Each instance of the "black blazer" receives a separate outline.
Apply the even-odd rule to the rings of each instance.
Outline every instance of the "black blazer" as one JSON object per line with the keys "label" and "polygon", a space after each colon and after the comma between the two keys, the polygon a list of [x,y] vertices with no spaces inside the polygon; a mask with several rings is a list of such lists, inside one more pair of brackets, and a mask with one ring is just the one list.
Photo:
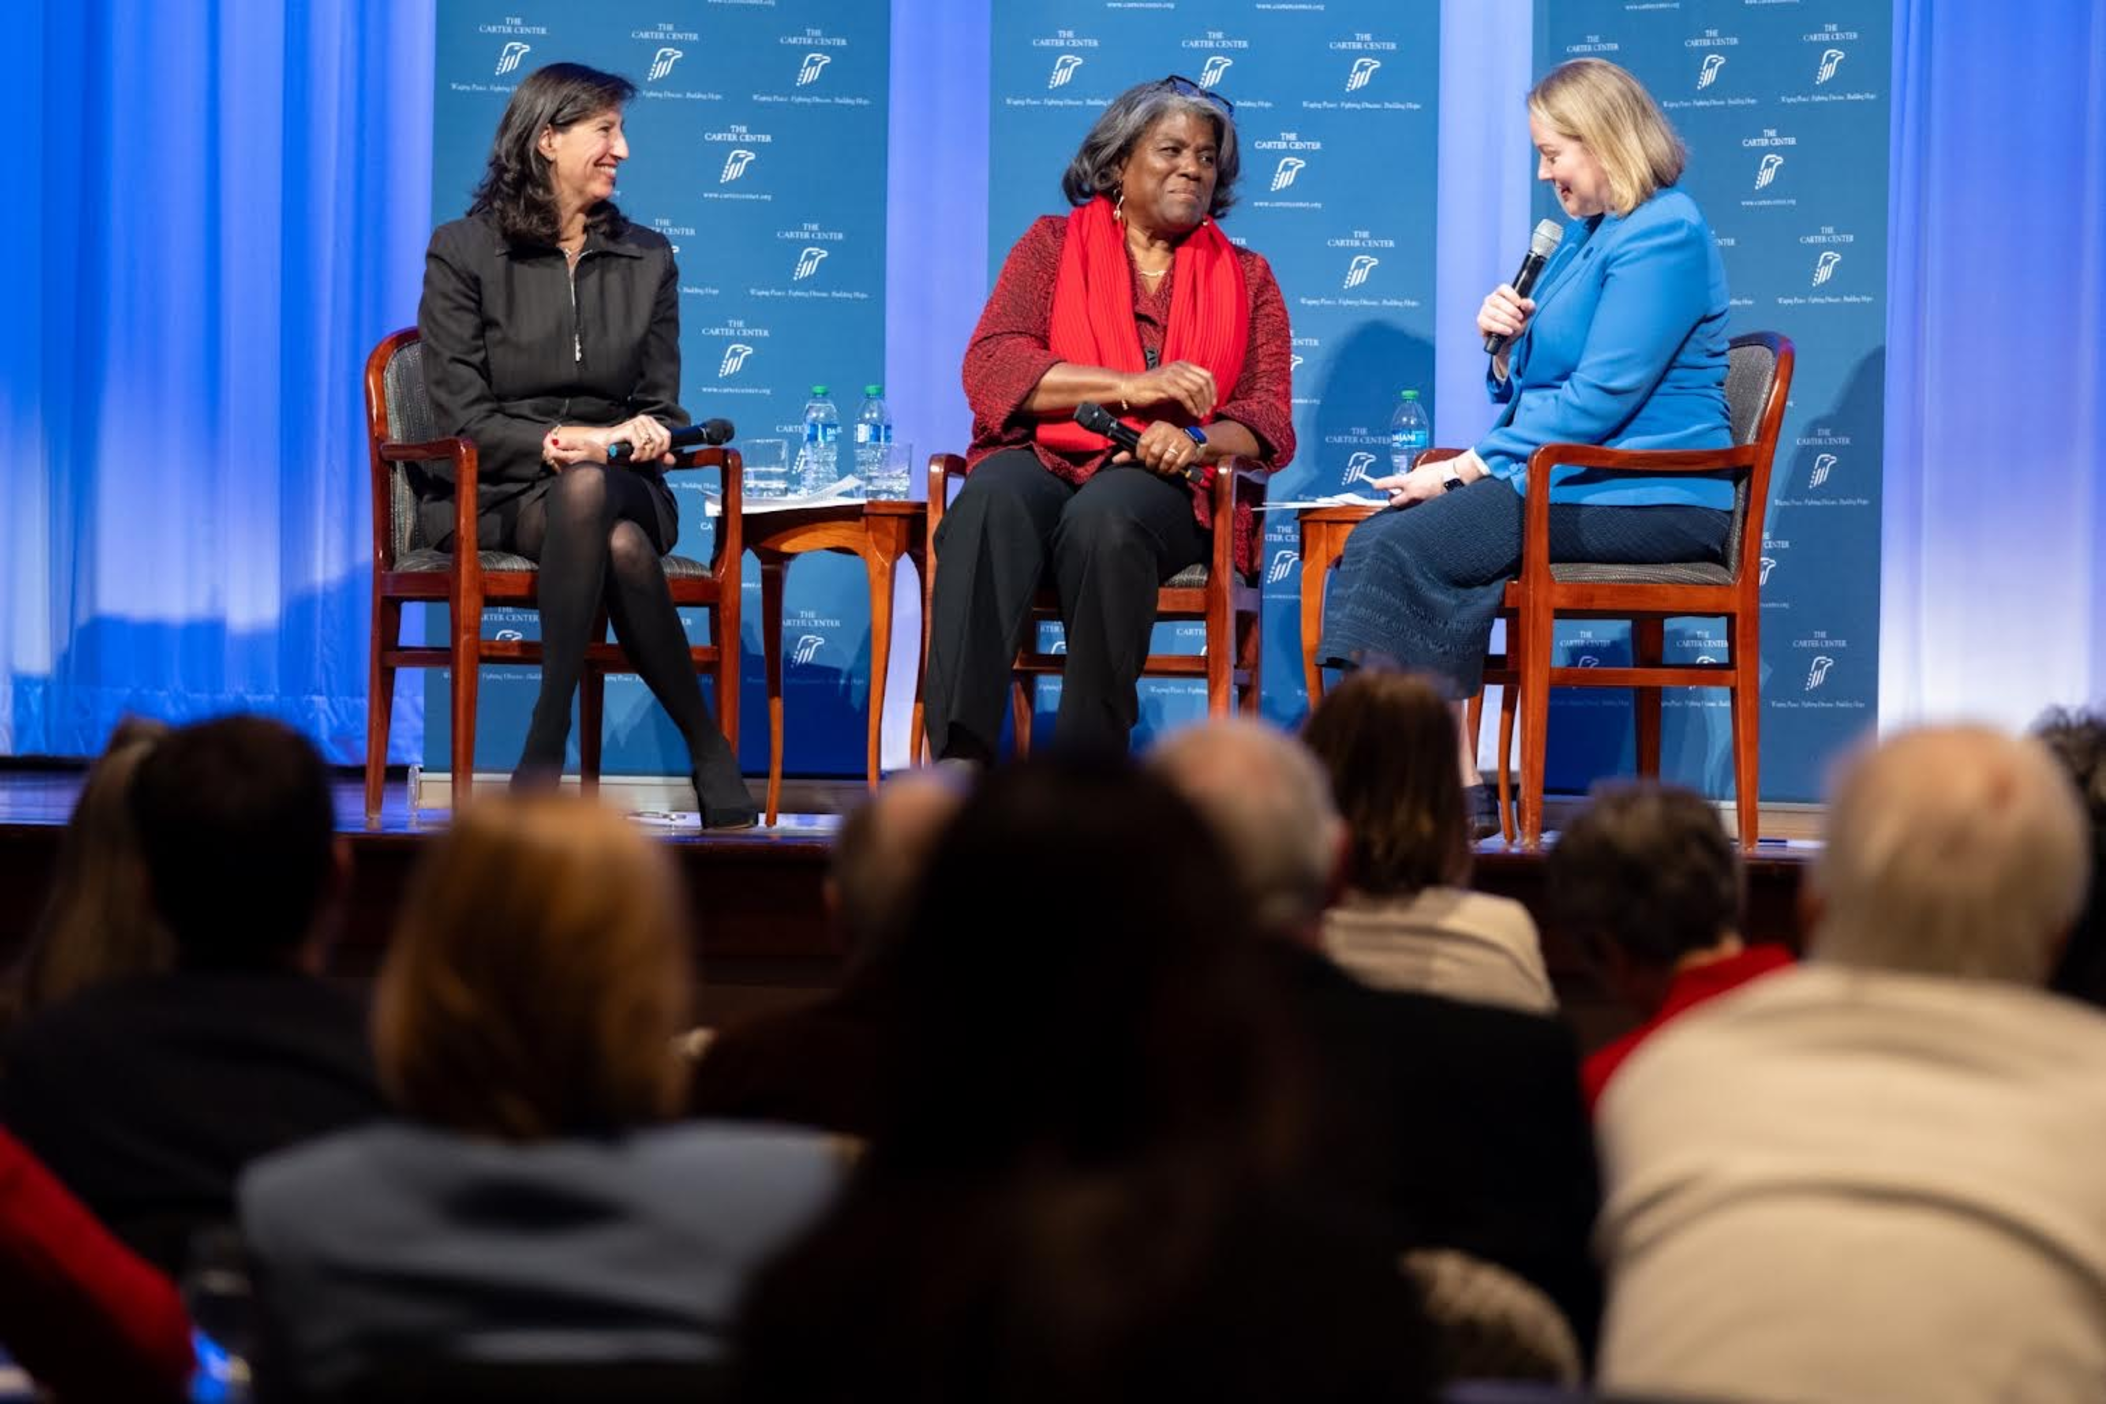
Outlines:
{"label": "black blazer", "polygon": [[1346,1199],[1377,1207],[1395,1249],[1450,1247],[1498,1264],[1537,1285],[1562,1308],[1590,1359],[1601,1309],[1601,1283],[1589,1243],[1600,1192],[1592,1129],[1581,1099],[1577,1045],[1565,1025],[1549,1017],[1419,993],[1364,987],[1322,956],[1281,941],[1278,952],[1299,1002],[1322,1081],[1318,1104],[1318,1176]]}
{"label": "black blazer", "polygon": [[[666,238],[647,227],[629,223],[618,236],[589,233],[573,277],[560,248],[509,244],[489,217],[477,214],[442,225],[431,236],[418,318],[427,391],[439,434],[473,439],[479,451],[478,513],[498,516],[494,526],[507,531],[520,506],[545,492],[554,475],[542,464],[542,440],[559,423],[606,425],[647,413],[673,429],[690,421],[678,402],[681,378],[677,266]],[[417,481],[426,538],[442,546],[452,530],[451,482],[441,470]],[[670,520],[673,501],[659,474],[642,468]]]}

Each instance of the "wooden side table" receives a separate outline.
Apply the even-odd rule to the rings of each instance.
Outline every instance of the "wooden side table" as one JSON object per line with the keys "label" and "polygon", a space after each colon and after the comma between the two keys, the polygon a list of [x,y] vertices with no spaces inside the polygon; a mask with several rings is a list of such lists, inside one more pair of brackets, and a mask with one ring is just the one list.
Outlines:
{"label": "wooden side table", "polygon": [[1315,660],[1321,637],[1323,606],[1328,575],[1342,552],[1347,537],[1355,526],[1383,509],[1374,506],[1351,504],[1334,506],[1304,508],[1298,512],[1302,569],[1300,588],[1301,624],[1301,649],[1309,707],[1313,709],[1323,696],[1322,671]]}
{"label": "wooden side table", "polygon": [[744,519],[745,536],[761,567],[763,645],[770,740],[765,822],[772,825],[778,820],[784,746],[782,660],[784,584],[791,557],[808,552],[831,551],[855,555],[864,562],[869,587],[871,630],[867,779],[874,790],[880,777],[883,704],[889,661],[896,566],[902,555],[912,560],[918,572],[926,573],[925,504],[918,501],[874,500],[837,502],[773,512],[747,512]]}

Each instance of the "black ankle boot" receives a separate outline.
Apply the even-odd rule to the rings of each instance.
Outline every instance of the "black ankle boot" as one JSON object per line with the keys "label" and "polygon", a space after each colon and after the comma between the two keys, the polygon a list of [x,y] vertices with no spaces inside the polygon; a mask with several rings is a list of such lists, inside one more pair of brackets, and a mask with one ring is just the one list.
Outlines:
{"label": "black ankle boot", "polygon": [[1487,781],[1464,787],[1464,798],[1467,821],[1470,825],[1472,841],[1480,840],[1503,832],[1495,789]]}
{"label": "black ankle boot", "polygon": [[720,736],[691,776],[698,798],[701,827],[708,830],[732,830],[754,827],[759,821],[759,810],[744,782],[735,755]]}

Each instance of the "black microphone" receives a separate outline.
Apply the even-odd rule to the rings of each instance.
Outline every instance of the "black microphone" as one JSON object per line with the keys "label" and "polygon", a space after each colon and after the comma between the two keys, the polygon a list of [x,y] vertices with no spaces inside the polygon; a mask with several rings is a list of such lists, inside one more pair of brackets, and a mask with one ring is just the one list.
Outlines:
{"label": "black microphone", "polygon": [[[1102,406],[1094,402],[1082,402],[1073,412],[1074,421],[1087,430],[1106,438],[1118,447],[1138,457],[1140,438],[1138,432],[1113,416]],[[1196,460],[1182,471],[1189,482],[1204,486],[1208,481],[1208,466]]]}
{"label": "black microphone", "polygon": [[[692,425],[671,431],[669,447],[675,450],[699,446],[710,447],[725,444],[735,437],[736,431],[732,421],[720,418],[714,418],[697,425]],[[611,463],[627,461],[633,456],[635,446],[625,441],[612,444],[607,451],[607,461]]]}
{"label": "black microphone", "polygon": [[[1545,219],[1536,226],[1526,255],[1511,284],[1518,296],[1524,298],[1528,296],[1544,267],[1562,239],[1562,228],[1555,220]],[[1501,334],[1487,333],[1483,342],[1485,352],[1495,356],[1508,345],[1510,338]]]}

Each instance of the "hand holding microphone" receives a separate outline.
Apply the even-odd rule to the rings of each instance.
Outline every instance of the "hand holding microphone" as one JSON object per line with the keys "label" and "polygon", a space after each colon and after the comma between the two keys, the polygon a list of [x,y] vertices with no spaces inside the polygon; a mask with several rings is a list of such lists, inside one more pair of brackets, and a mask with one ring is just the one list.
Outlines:
{"label": "hand holding microphone", "polygon": [[1484,337],[1483,343],[1486,353],[1496,356],[1505,351],[1512,340],[1524,330],[1535,309],[1535,304],[1529,295],[1549,259],[1562,239],[1562,226],[1546,218],[1536,226],[1527,253],[1512,283],[1502,285],[1487,296],[1479,312],[1477,323]]}
{"label": "hand holding microphone", "polygon": [[664,437],[657,453],[639,452],[640,447],[648,449],[651,435],[644,435],[645,443],[641,445],[628,439],[616,439],[606,447],[606,461],[610,463],[624,462],[639,457],[649,461],[681,448],[720,446],[734,438],[736,431],[731,421],[719,417],[669,432],[658,426],[659,434]]}
{"label": "hand holding microphone", "polygon": [[1102,405],[1085,401],[1074,409],[1074,420],[1085,429],[1102,436],[1153,471],[1175,473],[1196,485],[1207,484],[1209,471],[1203,457],[1207,447],[1204,432],[1194,428],[1182,428],[1159,421],[1150,425],[1146,436],[1114,417]]}

